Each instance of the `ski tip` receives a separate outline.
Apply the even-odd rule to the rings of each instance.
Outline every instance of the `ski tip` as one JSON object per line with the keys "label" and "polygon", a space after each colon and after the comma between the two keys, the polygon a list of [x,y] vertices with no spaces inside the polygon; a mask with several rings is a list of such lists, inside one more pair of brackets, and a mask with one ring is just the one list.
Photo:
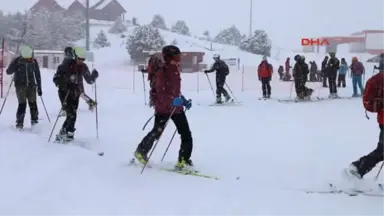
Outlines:
{"label": "ski tip", "polygon": [[98,155],[100,156],[104,156],[104,152],[99,152]]}

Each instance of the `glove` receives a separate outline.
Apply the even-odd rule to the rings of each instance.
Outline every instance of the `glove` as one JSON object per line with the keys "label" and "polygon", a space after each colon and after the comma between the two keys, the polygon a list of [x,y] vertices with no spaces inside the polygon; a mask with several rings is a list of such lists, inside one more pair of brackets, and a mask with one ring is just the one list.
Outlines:
{"label": "glove", "polygon": [[92,72],[92,77],[95,79],[97,79],[99,75],[98,71],[95,69],[93,69]]}
{"label": "glove", "polygon": [[192,102],[191,100],[187,100],[184,96],[179,96],[181,97],[177,97],[173,99],[172,104],[173,107],[177,107],[182,106],[186,107],[187,111],[188,110],[192,107]]}
{"label": "glove", "polygon": [[204,70],[204,73],[208,73],[208,70]]}
{"label": "glove", "polygon": [[41,88],[37,88],[37,92],[38,96],[42,96],[42,92]]}

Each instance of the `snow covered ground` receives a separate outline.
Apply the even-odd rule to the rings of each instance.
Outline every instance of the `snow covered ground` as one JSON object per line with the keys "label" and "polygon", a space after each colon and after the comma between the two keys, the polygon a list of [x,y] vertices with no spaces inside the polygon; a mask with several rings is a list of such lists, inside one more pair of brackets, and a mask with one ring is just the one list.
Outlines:
{"label": "snow covered ground", "polygon": [[[193,159],[196,166],[202,173],[218,176],[220,180],[207,179],[191,176],[185,176],[149,168],[141,176],[139,168],[126,166],[135,148],[152,124],[142,132],[142,126],[153,113],[152,109],[145,106],[141,74],[132,75],[133,68],[120,69],[100,68],[101,74],[97,84],[99,107],[99,140],[96,139],[94,113],[88,111],[85,103],[81,100],[77,125],[76,139],[88,149],[49,143],[47,141],[51,128],[59,110],[59,101],[52,80],[53,71],[43,70],[44,86],[43,95],[51,121],[50,125],[40,102],[40,125],[32,131],[18,132],[13,129],[17,103],[15,97],[11,95],[0,118],[0,214],[122,214],[227,215],[231,214],[246,215],[268,214],[283,215],[355,214],[368,215],[383,215],[383,198],[362,196],[350,197],[346,195],[306,194],[301,190],[325,187],[328,182],[343,183],[341,172],[352,161],[373,149],[377,142],[378,130],[374,115],[369,122],[365,117],[360,99],[326,101],[313,103],[285,104],[272,100],[268,101],[257,100],[261,93],[259,83],[253,82],[255,71],[247,72],[247,87],[243,92],[238,74],[232,73],[227,81],[238,100],[243,102],[242,106],[224,107],[208,107],[214,98],[204,75],[182,74],[183,94],[193,99],[194,105],[187,113],[194,139]],[[171,123],[160,140],[152,159],[155,163],[159,162],[175,128]],[[289,98],[291,83],[280,83],[274,77],[272,94],[274,98]],[[176,160],[179,146],[179,139],[177,135],[165,159],[164,166],[173,166]],[[352,92],[349,81],[348,88],[340,90],[340,95],[350,96]],[[366,178],[371,180],[377,172],[376,167]],[[326,96],[329,92],[322,88],[319,96]],[[97,151],[105,151],[105,157],[96,156]],[[91,96],[95,93],[89,85],[87,91]],[[26,128],[29,122],[29,112],[26,113]],[[60,119],[55,134],[59,129],[64,119]],[[199,91],[197,91],[197,77],[199,77]],[[320,84],[311,84],[316,88]]]}

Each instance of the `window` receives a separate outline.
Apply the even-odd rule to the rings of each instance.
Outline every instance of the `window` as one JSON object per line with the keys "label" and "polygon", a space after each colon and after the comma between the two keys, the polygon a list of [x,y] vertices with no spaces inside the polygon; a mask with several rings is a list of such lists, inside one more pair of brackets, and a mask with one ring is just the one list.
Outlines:
{"label": "window", "polygon": [[53,59],[53,63],[55,64],[60,63],[60,58],[56,56],[54,56]]}

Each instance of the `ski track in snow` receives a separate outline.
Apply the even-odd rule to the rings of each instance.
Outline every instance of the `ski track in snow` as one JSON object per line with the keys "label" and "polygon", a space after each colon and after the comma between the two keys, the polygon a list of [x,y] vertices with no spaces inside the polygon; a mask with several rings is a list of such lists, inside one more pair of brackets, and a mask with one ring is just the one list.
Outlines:
{"label": "ski track in snow", "polygon": [[[259,101],[261,91],[258,82],[253,89],[242,92],[238,80],[231,74],[227,81],[242,106],[212,107],[208,106],[214,99],[206,80],[201,79],[199,92],[192,89],[196,82],[196,75],[183,74],[183,93],[194,101],[194,107],[187,113],[194,140],[193,159],[197,168],[203,173],[220,177],[218,181],[191,176],[184,176],[148,168],[141,176],[138,168],[125,166],[130,160],[137,145],[154,123],[149,123],[145,131],[140,130],[144,123],[153,113],[152,109],[144,106],[141,76],[137,76],[133,87],[131,73],[109,70],[105,74],[101,73],[98,83],[100,139],[96,139],[94,114],[88,111],[85,103],[80,101],[76,139],[95,152],[74,146],[67,146],[47,142],[52,125],[47,122],[43,107],[39,104],[41,123],[35,131],[18,132],[12,129],[17,104],[15,97],[11,95],[0,118],[0,214],[170,214],[181,215],[204,214],[307,214],[383,214],[383,198],[371,197],[350,197],[343,195],[306,194],[299,190],[320,187],[330,181],[342,181],[341,172],[350,162],[371,151],[377,143],[378,129],[373,114],[370,121],[366,120],[360,99],[324,101],[316,103],[281,104],[275,100]],[[53,71],[43,70],[44,98],[52,123],[60,109],[56,90],[52,83]],[[169,123],[152,158],[153,163],[158,163],[176,127]],[[273,79],[272,98],[288,98],[291,83],[281,83]],[[165,164],[171,165],[176,161],[180,141],[177,134],[165,159]],[[349,96],[353,91],[349,88],[339,90],[340,95]],[[366,177],[372,179],[377,172],[376,168]],[[97,151],[105,151],[105,157],[96,156]],[[320,96],[326,96],[329,90],[321,89]],[[64,119],[60,119],[56,128],[56,135]],[[87,86],[87,94],[93,95],[92,87]],[[25,123],[28,129],[29,114],[27,110]],[[319,84],[308,83],[316,88]],[[114,78],[118,73],[119,79]]]}

